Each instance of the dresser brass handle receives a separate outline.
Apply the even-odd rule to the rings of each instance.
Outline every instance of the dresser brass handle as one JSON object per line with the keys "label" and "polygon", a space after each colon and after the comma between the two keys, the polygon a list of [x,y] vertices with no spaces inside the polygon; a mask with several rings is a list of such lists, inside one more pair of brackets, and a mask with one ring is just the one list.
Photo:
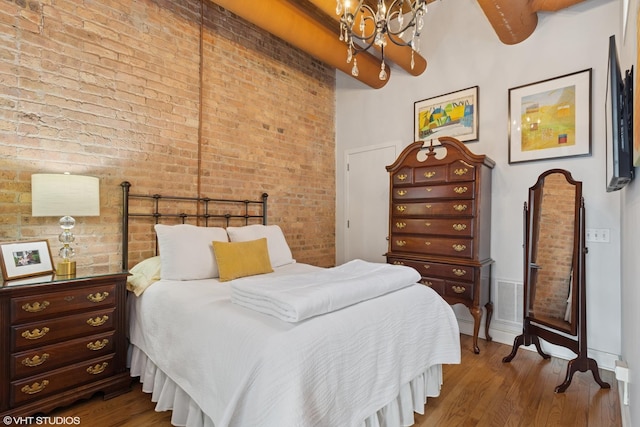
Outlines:
{"label": "dresser brass handle", "polygon": [[406,241],[402,240],[397,240],[396,243],[398,246],[402,247],[406,245]]}
{"label": "dresser brass handle", "polygon": [[464,231],[466,228],[466,224],[453,224],[453,226],[452,226],[455,231]]}
{"label": "dresser brass handle", "polygon": [[462,194],[468,191],[468,187],[464,186],[462,187],[455,187],[454,190],[457,194]]}
{"label": "dresser brass handle", "polygon": [[406,206],[400,205],[396,206],[396,208],[397,211],[402,213],[403,212],[406,210]]}
{"label": "dresser brass handle", "polygon": [[454,285],[451,288],[455,293],[460,294],[464,293],[466,289],[464,286],[460,286]]}
{"label": "dresser brass handle", "polygon": [[395,261],[394,260],[393,265],[405,265],[404,262],[400,261]]}
{"label": "dresser brass handle", "polygon": [[397,221],[396,226],[398,229],[402,229],[406,227],[406,223],[402,222],[398,222]]}
{"label": "dresser brass handle", "polygon": [[462,212],[466,210],[467,209],[467,205],[465,204],[459,204],[457,205],[453,205],[453,209],[459,212]]}
{"label": "dresser brass handle", "polygon": [[26,339],[31,340],[39,339],[45,336],[50,330],[48,327],[44,327],[41,329],[35,329],[32,331],[28,331],[28,330],[22,333],[21,336]]}
{"label": "dresser brass handle", "polygon": [[108,362],[104,362],[101,364],[96,364],[95,366],[91,366],[86,369],[86,372],[93,375],[96,375],[101,373],[104,372],[108,365]]}
{"label": "dresser brass handle", "polygon": [[49,384],[49,380],[44,380],[40,383],[36,382],[31,385],[32,386],[26,385],[21,388],[22,392],[26,394],[35,394],[40,392],[44,390],[47,385]]}
{"label": "dresser brass handle", "polygon": [[454,174],[458,175],[459,176],[465,175],[468,171],[468,169],[466,168],[459,168],[454,170]]}
{"label": "dresser brass handle", "polygon": [[465,250],[466,249],[466,245],[460,244],[453,244],[452,247],[456,252],[460,252]]}
{"label": "dresser brass handle", "polygon": [[27,357],[21,361],[22,365],[29,367],[34,367],[38,366],[42,364],[48,359],[50,355],[47,353],[43,353],[42,356],[36,355],[35,355],[31,358]]}
{"label": "dresser brass handle", "polygon": [[427,286],[431,287],[434,284],[430,281],[426,280],[421,280],[420,283]]}
{"label": "dresser brass handle", "polygon": [[428,269],[426,270],[430,269],[430,265],[423,265],[424,269]]}
{"label": "dresser brass handle", "polygon": [[75,298],[75,296],[65,296],[64,299],[66,302],[70,302],[74,300]]}
{"label": "dresser brass handle", "polygon": [[407,191],[405,190],[397,190],[397,195],[402,196],[406,195],[407,193]]}
{"label": "dresser brass handle", "polygon": [[105,292],[101,293],[98,292],[97,294],[89,294],[87,297],[88,300],[95,303],[101,302],[105,300],[109,295],[109,292]]}
{"label": "dresser brass handle", "polygon": [[429,241],[425,241],[425,245],[430,246],[431,244],[431,242]]}
{"label": "dresser brass handle", "polygon": [[403,181],[405,181],[408,175],[406,174],[400,174],[398,175],[397,176],[398,180]]}
{"label": "dresser brass handle", "polygon": [[89,350],[96,351],[105,348],[109,341],[108,339],[105,339],[101,340],[96,340],[98,341],[88,343],[86,346]]}
{"label": "dresser brass handle", "polygon": [[428,227],[432,226],[431,225],[431,223],[429,222],[425,222],[425,226]]}
{"label": "dresser brass handle", "polygon": [[429,179],[430,178],[431,178],[437,174],[435,171],[428,171],[424,173],[424,177]]}
{"label": "dresser brass handle", "polygon": [[103,317],[89,318],[86,322],[86,323],[93,327],[100,326],[107,322],[110,316],[106,315],[101,316]]}
{"label": "dresser brass handle", "polygon": [[432,188],[431,187],[427,187],[424,189],[428,192],[431,192],[432,190]]}
{"label": "dresser brass handle", "polygon": [[431,209],[432,207],[432,205],[430,204],[428,204],[426,205],[425,206],[426,209]]}
{"label": "dresser brass handle", "polygon": [[38,302],[30,303],[23,304],[21,308],[25,311],[27,312],[34,313],[42,311],[46,309],[50,304],[48,301],[43,301],[42,303]]}
{"label": "dresser brass handle", "polygon": [[455,269],[452,269],[453,274],[460,277],[466,274],[466,270],[462,269],[458,269],[454,268]]}

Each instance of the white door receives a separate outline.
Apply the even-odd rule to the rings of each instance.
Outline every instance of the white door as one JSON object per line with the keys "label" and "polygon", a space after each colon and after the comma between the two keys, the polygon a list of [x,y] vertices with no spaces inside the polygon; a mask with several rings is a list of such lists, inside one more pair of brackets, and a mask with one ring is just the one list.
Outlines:
{"label": "white door", "polygon": [[346,216],[345,249],[346,261],[358,259],[374,262],[385,262],[384,254],[389,250],[387,238],[388,232],[389,193],[389,175],[385,167],[395,161],[398,146],[387,144],[346,151],[346,169],[345,212]]}

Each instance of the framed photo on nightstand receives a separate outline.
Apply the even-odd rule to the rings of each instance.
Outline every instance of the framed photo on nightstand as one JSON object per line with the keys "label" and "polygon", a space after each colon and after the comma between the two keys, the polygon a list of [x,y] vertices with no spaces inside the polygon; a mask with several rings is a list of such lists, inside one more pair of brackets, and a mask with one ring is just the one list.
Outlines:
{"label": "framed photo on nightstand", "polygon": [[24,241],[8,243],[0,243],[0,265],[4,280],[10,280],[32,276],[50,274],[54,272],[49,244],[47,240],[42,240],[38,241]]}

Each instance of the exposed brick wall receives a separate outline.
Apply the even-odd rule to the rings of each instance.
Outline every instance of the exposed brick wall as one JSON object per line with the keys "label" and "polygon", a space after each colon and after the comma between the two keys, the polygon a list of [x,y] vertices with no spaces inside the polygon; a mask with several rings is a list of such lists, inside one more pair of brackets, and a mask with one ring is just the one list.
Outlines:
{"label": "exposed brick wall", "polygon": [[[130,180],[134,193],[259,199],[263,192],[269,193],[269,224],[280,224],[298,261],[327,266],[334,263],[335,158],[334,103],[335,81],[334,70],[208,1],[118,0],[87,1],[67,0],[0,0],[0,235],[0,241],[49,239],[53,253],[59,249],[57,219],[30,216],[30,174],[38,172],[68,172],[98,176],[101,180],[101,216],[96,218],[79,218],[75,229],[79,266],[95,272],[116,268],[120,261],[121,181]],[[149,255],[150,244],[134,242],[131,263]]]}
{"label": "exposed brick wall", "polygon": [[572,274],[574,238],[575,216],[575,186],[568,183],[563,174],[549,174],[545,177],[543,198],[541,204],[541,209],[544,213],[540,217],[540,230],[538,240],[537,264],[541,266],[537,273],[537,277],[534,310],[537,315],[547,316],[558,319],[564,319]]}

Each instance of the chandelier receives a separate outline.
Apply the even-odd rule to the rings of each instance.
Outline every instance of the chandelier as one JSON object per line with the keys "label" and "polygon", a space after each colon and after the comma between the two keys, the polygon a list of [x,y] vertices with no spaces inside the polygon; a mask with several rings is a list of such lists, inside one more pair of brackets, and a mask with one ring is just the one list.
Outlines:
{"label": "chandelier", "polygon": [[[378,0],[376,10],[363,0],[359,0],[356,7],[352,8],[350,0],[337,0],[336,14],[340,16],[340,35],[339,39],[347,44],[347,63],[354,62],[351,72],[354,77],[358,76],[359,72],[355,56],[360,52],[367,50],[376,45],[381,51],[382,58],[379,80],[387,80],[386,66],[384,60],[384,49],[388,41],[400,46],[411,46],[411,70],[414,66],[414,52],[420,50],[416,40],[419,36],[424,24],[423,17],[427,10],[427,0],[395,0],[387,7],[384,0]],[[405,39],[405,33],[410,30],[410,34]]]}

